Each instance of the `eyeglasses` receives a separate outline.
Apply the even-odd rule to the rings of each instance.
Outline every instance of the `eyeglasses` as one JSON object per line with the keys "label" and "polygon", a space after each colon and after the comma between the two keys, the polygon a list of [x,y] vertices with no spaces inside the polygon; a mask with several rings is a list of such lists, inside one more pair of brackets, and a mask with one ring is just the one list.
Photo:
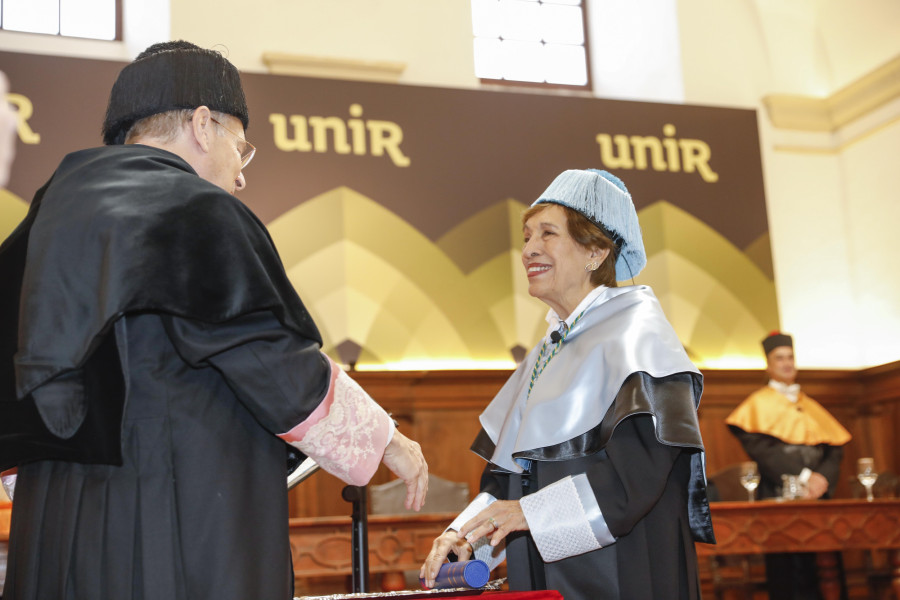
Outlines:
{"label": "eyeglasses", "polygon": [[224,125],[214,118],[210,117],[210,120],[232,135],[234,135],[237,141],[237,149],[240,155],[241,161],[241,168],[244,169],[250,162],[255,155],[256,149],[251,143],[226,127]]}

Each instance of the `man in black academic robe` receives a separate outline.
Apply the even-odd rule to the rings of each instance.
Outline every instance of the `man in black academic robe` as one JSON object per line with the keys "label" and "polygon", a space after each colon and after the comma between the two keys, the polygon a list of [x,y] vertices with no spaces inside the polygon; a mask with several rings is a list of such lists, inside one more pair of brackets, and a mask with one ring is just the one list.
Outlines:
{"label": "man in black academic robe", "polygon": [[428,473],[418,446],[395,430],[387,414],[320,350],[319,332],[290,284],[264,226],[231,194],[245,186],[242,170],[253,153],[242,134],[248,119],[238,71],[218,54],[182,41],[152,46],[121,72],[113,90],[103,132],[107,146],[69,154],[34,199],[27,218],[0,247],[0,278],[9,285],[0,296],[0,470],[17,467],[4,599],[117,599],[126,598],[207,599],[291,598],[293,582],[287,523],[287,443],[295,446],[349,483],[365,484],[381,460],[408,484],[408,506],[422,506]]}

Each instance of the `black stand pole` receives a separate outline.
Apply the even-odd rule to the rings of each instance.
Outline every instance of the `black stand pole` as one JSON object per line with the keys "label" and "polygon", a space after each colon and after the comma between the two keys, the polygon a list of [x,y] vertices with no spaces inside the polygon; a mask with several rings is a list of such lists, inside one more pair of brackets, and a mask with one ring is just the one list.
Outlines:
{"label": "black stand pole", "polygon": [[342,491],[342,496],[345,501],[351,502],[353,506],[352,519],[352,584],[354,593],[367,592],[369,575],[368,560],[367,506],[366,495],[366,488],[362,486],[345,486]]}

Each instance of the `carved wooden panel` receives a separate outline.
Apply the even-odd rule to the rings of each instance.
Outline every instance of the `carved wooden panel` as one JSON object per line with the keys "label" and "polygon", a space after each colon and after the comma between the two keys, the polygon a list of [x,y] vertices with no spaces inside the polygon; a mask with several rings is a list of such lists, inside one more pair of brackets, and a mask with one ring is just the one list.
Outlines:
{"label": "carved wooden panel", "polygon": [[[418,569],[430,550],[434,539],[456,515],[451,513],[436,513],[428,515],[371,516],[368,520],[369,569],[372,573]],[[351,567],[351,519],[347,517],[290,520],[290,543],[296,577],[337,576],[349,574]]]}
{"label": "carved wooden panel", "polygon": [[751,554],[771,552],[814,552],[857,549],[889,549],[900,548],[900,501],[894,499],[869,502],[861,500],[798,501],[788,502],[762,501],[752,503],[742,502],[715,503],[712,507],[713,522],[717,545],[697,544],[698,554]]}
{"label": "carved wooden panel", "polygon": [[[467,483],[473,496],[477,490],[484,462],[467,450],[479,429],[478,416],[509,376],[510,371],[440,371],[436,372],[355,372],[351,375],[400,421],[403,432],[421,444],[431,471],[445,479]],[[900,430],[900,361],[862,371],[812,370],[801,371],[798,378],[805,391],[824,405],[854,436],[846,448],[837,498],[850,498],[856,458],[874,456],[878,470],[900,470],[900,445],[893,443],[893,432]],[[725,417],[754,390],[766,383],[763,371],[708,370],[704,372],[705,388],[699,413],[700,425],[707,453],[707,469],[710,474],[747,457],[724,423]],[[318,473],[291,492],[291,514],[294,518],[350,514],[350,506],[339,499],[344,484],[328,474]],[[393,475],[382,467],[372,481],[379,484],[393,479]]]}
{"label": "carved wooden panel", "polygon": [[[703,589],[712,590],[707,558],[716,555],[753,554],[770,552],[892,549],[895,590],[900,590],[900,558],[900,500],[877,500],[871,503],[857,500],[814,502],[727,502],[712,504],[711,509],[717,545],[697,544]],[[330,589],[331,593],[348,590],[345,578],[351,571],[351,521],[349,517],[292,519],[290,525],[291,548],[298,588],[308,589],[313,578],[321,578],[322,589]],[[429,550],[433,539],[454,515],[450,512],[430,515],[374,516],[369,518],[369,567],[375,581],[378,573],[419,569]]]}

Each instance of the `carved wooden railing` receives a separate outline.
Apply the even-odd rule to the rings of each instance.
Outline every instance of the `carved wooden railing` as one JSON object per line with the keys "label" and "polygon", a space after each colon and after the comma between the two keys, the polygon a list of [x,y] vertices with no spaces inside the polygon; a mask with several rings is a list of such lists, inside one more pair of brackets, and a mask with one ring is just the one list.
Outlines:
{"label": "carved wooden railing", "polygon": [[[418,569],[430,550],[435,537],[456,517],[456,513],[435,513],[422,515],[372,515],[368,517],[369,551],[369,570],[373,573],[379,573]],[[295,518],[290,520],[290,541],[294,564],[295,578],[351,574],[351,517],[319,517],[315,518]]]}

